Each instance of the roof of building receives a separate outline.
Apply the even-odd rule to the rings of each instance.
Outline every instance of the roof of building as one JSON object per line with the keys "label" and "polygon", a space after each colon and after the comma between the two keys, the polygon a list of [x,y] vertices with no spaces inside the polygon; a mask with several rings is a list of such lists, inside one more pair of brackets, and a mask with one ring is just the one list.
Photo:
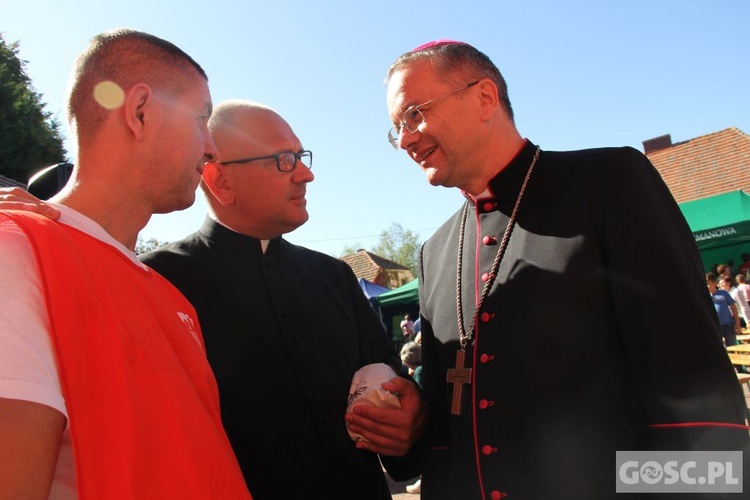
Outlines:
{"label": "roof of building", "polygon": [[369,281],[375,281],[379,273],[390,270],[401,271],[408,271],[407,267],[364,250],[359,250],[358,252],[341,257],[340,259],[349,265],[352,269],[357,278],[363,278]]}
{"label": "roof of building", "polygon": [[2,175],[0,175],[0,187],[20,187],[25,189],[26,187],[27,186],[23,183],[15,180]]}
{"label": "roof of building", "polygon": [[736,190],[750,191],[750,136],[734,126],[723,130],[673,144],[669,135],[661,136],[644,142],[644,152],[658,171],[678,203],[699,199]]}

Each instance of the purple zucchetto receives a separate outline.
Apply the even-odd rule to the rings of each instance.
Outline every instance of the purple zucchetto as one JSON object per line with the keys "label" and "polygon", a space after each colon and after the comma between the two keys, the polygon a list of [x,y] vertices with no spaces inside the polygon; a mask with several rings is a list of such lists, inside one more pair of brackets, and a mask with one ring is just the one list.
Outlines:
{"label": "purple zucchetto", "polygon": [[459,44],[466,45],[466,43],[460,41],[449,39],[438,39],[423,44],[413,49],[411,52],[416,52],[439,46],[454,44]]}

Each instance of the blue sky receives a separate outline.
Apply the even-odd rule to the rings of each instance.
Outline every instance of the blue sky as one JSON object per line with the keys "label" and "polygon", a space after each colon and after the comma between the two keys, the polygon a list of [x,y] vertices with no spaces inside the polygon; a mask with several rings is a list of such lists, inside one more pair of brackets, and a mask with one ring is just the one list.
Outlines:
{"label": "blue sky", "polygon": [[[216,0],[207,3],[190,0],[70,1],[0,0],[0,30],[8,42],[20,41],[20,57],[27,61],[27,72],[47,106],[64,123],[64,92],[71,63],[93,35],[116,26],[128,26],[166,38],[193,56],[208,72],[214,101],[238,98],[260,101],[275,108],[292,125],[305,147],[314,151],[316,180],[308,186],[309,222],[287,236],[290,241],[337,256],[345,246],[370,248],[395,221],[425,239],[461,205],[461,195],[455,190],[429,186],[415,163],[392,149],[385,138],[390,125],[385,104],[384,74],[389,64],[402,53],[432,38],[455,38],[473,44],[492,58],[505,76],[520,133],[548,151],[610,146],[632,146],[642,151],[642,141],[668,133],[676,143],[733,126],[750,134],[750,29],[750,3],[746,0],[514,1],[500,0],[484,2],[432,0],[362,2],[337,0],[267,2]],[[201,194],[192,208],[174,214],[154,216],[140,235],[172,242],[198,229],[206,213]],[[68,152],[75,154],[64,124]]]}

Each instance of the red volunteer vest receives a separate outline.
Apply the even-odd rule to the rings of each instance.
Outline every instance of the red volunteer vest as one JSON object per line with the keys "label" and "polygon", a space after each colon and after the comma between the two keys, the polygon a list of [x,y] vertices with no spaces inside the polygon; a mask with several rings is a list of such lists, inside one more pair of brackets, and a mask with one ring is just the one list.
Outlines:
{"label": "red volunteer vest", "polygon": [[135,499],[246,499],[251,498],[221,423],[216,382],[205,355],[200,328],[193,307],[170,283],[153,271],[144,270],[114,248],[82,232],[31,213],[0,212],[0,227],[19,227],[28,237],[37,261],[63,393],[68,411],[80,499],[130,498]]}

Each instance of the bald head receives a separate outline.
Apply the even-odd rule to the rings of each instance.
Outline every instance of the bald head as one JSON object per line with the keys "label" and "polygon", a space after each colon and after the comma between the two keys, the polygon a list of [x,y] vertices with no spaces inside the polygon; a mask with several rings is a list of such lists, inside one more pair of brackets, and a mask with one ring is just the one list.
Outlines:
{"label": "bald head", "polygon": [[222,102],[215,108],[209,121],[209,131],[219,151],[222,162],[248,157],[248,152],[261,150],[279,136],[293,134],[291,127],[278,113],[268,106],[256,102],[244,100],[232,100]]}
{"label": "bald head", "polygon": [[300,160],[292,171],[279,171],[277,162],[272,156],[284,152],[300,153],[303,149],[301,142],[287,122],[273,109],[257,102],[234,100],[223,102],[216,106],[207,126],[219,153],[219,162],[208,162],[203,173],[202,189],[206,195],[210,210],[217,219],[240,233],[262,239],[271,239],[295,229],[308,220],[305,195],[306,185],[314,179],[309,162]]}

